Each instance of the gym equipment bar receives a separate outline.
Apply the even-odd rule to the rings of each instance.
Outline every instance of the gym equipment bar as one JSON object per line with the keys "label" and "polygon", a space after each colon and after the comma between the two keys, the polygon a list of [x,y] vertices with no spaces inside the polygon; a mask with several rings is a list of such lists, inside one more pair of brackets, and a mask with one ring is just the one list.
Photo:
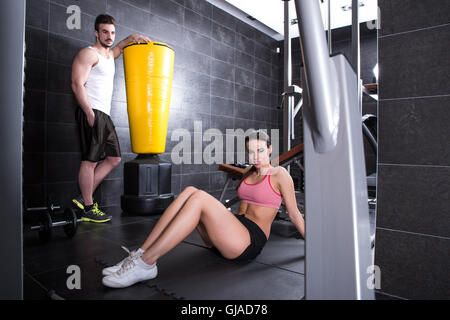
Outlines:
{"label": "gym equipment bar", "polygon": [[361,124],[361,117],[358,106],[358,86],[357,77],[351,65],[342,54],[329,56],[319,4],[318,0],[294,0],[297,13],[299,31],[309,102],[303,109],[304,145],[306,238],[305,245],[305,299],[374,299],[374,292],[367,283],[373,275],[368,273],[372,264],[366,173]]}
{"label": "gym equipment bar", "polygon": [[[292,65],[291,46],[291,42],[289,30],[290,23],[289,14],[289,1],[282,0],[284,1],[284,89],[284,93],[288,92],[289,88],[292,84]],[[292,111],[293,101],[294,97],[292,95],[283,96],[283,152],[288,152],[291,148],[291,137],[293,128]]]}

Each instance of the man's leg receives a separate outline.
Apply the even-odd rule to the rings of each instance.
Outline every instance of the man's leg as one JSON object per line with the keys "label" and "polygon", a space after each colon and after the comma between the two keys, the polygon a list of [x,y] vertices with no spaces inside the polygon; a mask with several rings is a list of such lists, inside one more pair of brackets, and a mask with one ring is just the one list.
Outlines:
{"label": "man's leg", "polygon": [[93,201],[92,197],[94,189],[94,175],[97,164],[96,162],[86,161],[81,161],[78,179],[79,181],[79,185],[84,204],[86,206],[92,205]]}
{"label": "man's leg", "polygon": [[99,164],[94,162],[88,161],[82,161],[81,164],[79,174],[79,185],[81,192],[82,198],[85,205],[89,205],[93,204],[92,196],[95,191],[100,184],[111,171],[120,163],[121,159],[120,157],[107,157],[104,161]]}
{"label": "man's leg", "polygon": [[84,159],[102,159],[104,154],[106,157],[101,163],[97,163],[88,161],[82,161],[79,176],[79,183],[82,200],[76,198],[71,201],[81,209],[84,207],[83,221],[104,222],[110,221],[112,217],[99,209],[98,202],[94,203],[92,195],[96,189],[105,178],[121,161],[121,156],[119,142],[114,125],[108,115],[98,110],[94,109],[96,120],[93,127],[90,127],[83,114],[79,113],[82,139],[82,150]]}
{"label": "man's leg", "polygon": [[93,190],[94,192],[99,185],[105,178],[121,161],[121,157],[106,157],[106,159],[95,168],[93,183]]}

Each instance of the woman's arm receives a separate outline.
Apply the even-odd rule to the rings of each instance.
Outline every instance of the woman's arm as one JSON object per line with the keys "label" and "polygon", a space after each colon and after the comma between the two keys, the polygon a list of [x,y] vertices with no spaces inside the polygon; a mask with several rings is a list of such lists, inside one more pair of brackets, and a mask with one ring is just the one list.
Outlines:
{"label": "woman's arm", "polygon": [[248,203],[241,201],[237,212],[238,215],[242,215],[246,213],[247,212],[248,204]]}
{"label": "woman's arm", "polygon": [[292,178],[287,170],[283,167],[279,167],[280,169],[277,179],[279,189],[284,201],[288,215],[291,221],[300,233],[304,239],[305,237],[305,222],[298,208],[296,199],[295,194],[294,186]]}

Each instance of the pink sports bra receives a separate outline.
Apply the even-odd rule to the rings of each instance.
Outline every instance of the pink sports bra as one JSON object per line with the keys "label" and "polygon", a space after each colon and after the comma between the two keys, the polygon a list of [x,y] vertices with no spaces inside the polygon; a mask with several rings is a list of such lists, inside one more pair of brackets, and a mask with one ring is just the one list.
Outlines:
{"label": "pink sports bra", "polygon": [[246,182],[247,178],[242,182],[237,191],[239,197],[241,201],[260,206],[276,208],[279,208],[282,200],[282,196],[274,190],[270,183],[270,177],[271,167],[268,174],[259,182],[255,184],[250,184]]}

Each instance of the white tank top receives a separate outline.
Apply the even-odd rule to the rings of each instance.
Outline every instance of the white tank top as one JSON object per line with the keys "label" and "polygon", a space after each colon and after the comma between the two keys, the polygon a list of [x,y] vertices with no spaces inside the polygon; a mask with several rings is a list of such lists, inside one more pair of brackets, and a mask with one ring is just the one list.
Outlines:
{"label": "white tank top", "polygon": [[95,51],[99,59],[98,63],[91,69],[87,82],[85,84],[89,102],[92,108],[99,110],[109,115],[110,115],[112,94],[113,94],[113,87],[115,68],[114,58],[111,56],[108,60],[96,51],[93,47],[89,46],[89,48]]}

